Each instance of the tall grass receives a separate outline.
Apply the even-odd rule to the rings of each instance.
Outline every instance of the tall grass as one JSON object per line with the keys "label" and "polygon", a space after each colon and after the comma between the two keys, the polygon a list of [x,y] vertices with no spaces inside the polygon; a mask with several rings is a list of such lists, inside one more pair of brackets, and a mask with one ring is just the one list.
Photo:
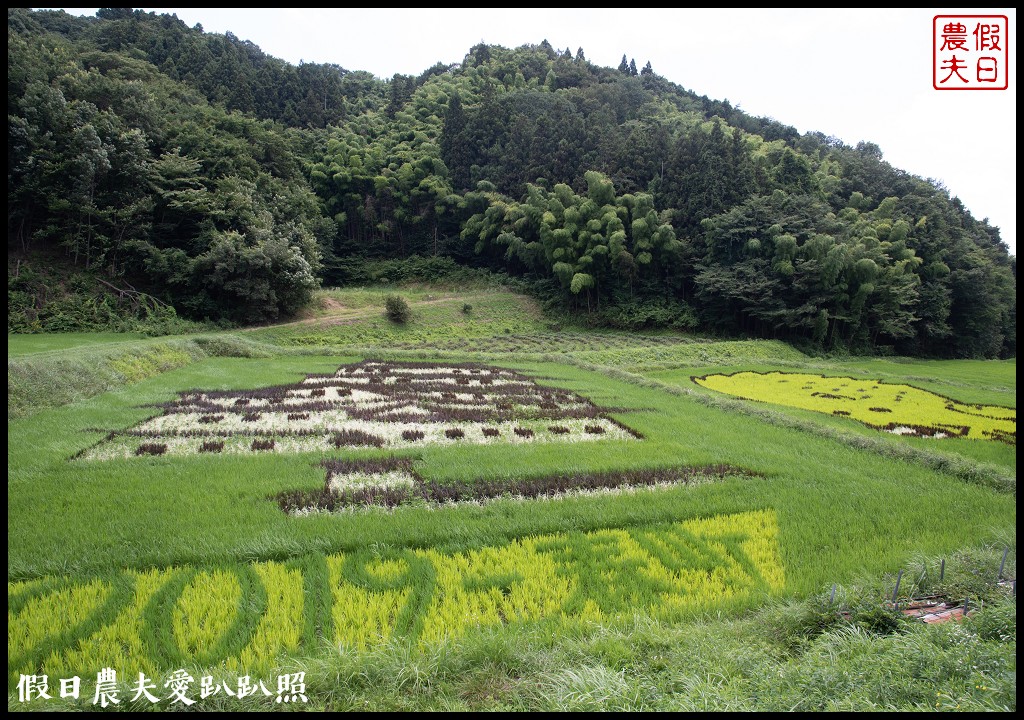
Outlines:
{"label": "tall grass", "polygon": [[[684,624],[662,622],[639,616],[563,631],[556,637],[546,628],[495,628],[414,651],[402,643],[384,644],[360,653],[328,651],[306,660],[287,660],[258,675],[272,689],[278,673],[304,672],[308,699],[303,709],[337,711],[661,711],[979,711],[1012,711],[1016,709],[1015,602],[1001,601],[985,607],[964,622],[938,625],[905,624],[895,633],[881,635],[855,625],[839,625],[794,650],[778,641],[767,616],[778,611],[774,605],[741,618],[708,618]],[[202,710],[277,709],[273,698],[259,694],[243,703],[222,693],[196,704]],[[78,702],[44,701],[28,705],[28,709],[93,709],[89,697]],[[208,674],[232,683],[236,676],[216,669],[188,666],[194,678]],[[132,697],[127,679],[122,684],[122,697]]]}
{"label": "tall grass", "polygon": [[109,391],[118,389],[213,356],[268,358],[272,352],[258,343],[230,335],[214,335],[127,342],[100,342],[64,348],[75,352],[53,351],[8,355],[8,418],[16,418],[75,402]]}

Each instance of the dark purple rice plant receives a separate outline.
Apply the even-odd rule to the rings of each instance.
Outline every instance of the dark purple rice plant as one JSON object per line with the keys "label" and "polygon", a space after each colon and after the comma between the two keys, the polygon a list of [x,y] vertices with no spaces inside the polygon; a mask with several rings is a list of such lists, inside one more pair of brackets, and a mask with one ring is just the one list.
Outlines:
{"label": "dark purple rice plant", "polygon": [[135,456],[152,455],[156,456],[165,454],[168,447],[166,444],[158,443],[143,443],[135,450]]}
{"label": "dark purple rice plant", "polygon": [[349,446],[363,446],[382,447],[385,441],[379,437],[363,431],[354,429],[347,429],[336,432],[331,441],[334,446],[338,448]]}

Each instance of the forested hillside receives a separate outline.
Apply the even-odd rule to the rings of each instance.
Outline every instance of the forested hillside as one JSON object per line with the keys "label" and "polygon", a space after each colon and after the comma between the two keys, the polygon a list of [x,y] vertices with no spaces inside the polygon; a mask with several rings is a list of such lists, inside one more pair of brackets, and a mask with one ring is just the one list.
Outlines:
{"label": "forested hillside", "polygon": [[58,252],[77,268],[117,287],[134,288],[192,319],[253,323],[286,317],[305,305],[318,284],[345,284],[364,261],[438,255],[517,277],[556,306],[599,324],[702,329],[775,338],[830,350],[972,357],[1015,356],[1015,262],[994,227],[979,221],[944,189],[889,165],[870,141],[851,147],[821,133],[805,133],[686,90],[624,56],[619,68],[596,67],[582,49],[555,50],[547,42],[513,49],[478,44],[457,64],[384,80],[333,65],[288,64],[237,38],[188,27],[175,17],[122,9],[102,9],[96,18],[9,9],[8,128],[9,330],[42,329],[40,287],[30,268]]}

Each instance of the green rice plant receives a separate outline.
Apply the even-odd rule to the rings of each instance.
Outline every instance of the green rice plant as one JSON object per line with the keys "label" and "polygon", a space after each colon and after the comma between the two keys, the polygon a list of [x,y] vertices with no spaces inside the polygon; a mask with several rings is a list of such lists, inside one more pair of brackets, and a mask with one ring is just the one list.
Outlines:
{"label": "green rice plant", "polygon": [[87,348],[99,345],[118,344],[145,341],[147,336],[139,333],[95,332],[59,332],[55,333],[8,334],[8,356],[11,357]]}
{"label": "green rice plant", "polygon": [[[720,370],[691,364],[679,388],[606,367],[571,367],[572,356],[543,362],[540,355],[558,334],[532,342],[510,322],[511,337],[536,355],[491,357],[391,350],[384,360],[490,361],[602,404],[612,418],[645,435],[643,442],[537,443],[455,443],[402,450],[330,446],[284,453],[245,452],[194,453],[224,422],[197,424],[211,435],[169,438],[165,457],[140,460],[131,455],[146,438],[127,435],[123,456],[103,462],[67,461],[111,432],[132,428],[190,387],[225,391],[299,383],[311,369],[325,374],[359,358],[209,358],[96,397],[11,422],[9,429],[9,633],[41,596],[99,581],[113,588],[82,622],[69,622],[8,658],[10,670],[86,677],[114,661],[122,679],[145,667],[152,678],[179,664],[208,662],[214,674],[230,668],[308,668],[318,709],[549,709],[537,687],[588,709],[636,705],[648,709],[934,709],[938,687],[942,707],[1007,710],[1015,706],[1015,625],[1004,608],[998,619],[971,628],[1001,601],[986,597],[963,635],[904,627],[885,637],[861,629],[862,638],[823,628],[790,645],[745,615],[773,595],[804,597],[863,573],[891,574],[922,553],[947,556],[947,584],[957,579],[955,548],[1015,538],[1015,497],[962,481],[985,470],[982,451],[957,460],[921,447],[953,444],[932,439],[885,437],[840,418],[760,406],[690,388],[689,375]],[[323,459],[377,459],[401,454],[430,487],[518,487],[532,479],[727,464],[757,472],[722,476],[713,483],[620,493],[570,494],[540,501],[501,496],[484,502],[419,504],[297,517],[283,514],[267,499],[286,488],[323,488]],[[172,626],[196,574],[225,572],[243,589],[237,618],[189,660]],[[537,594],[538,608],[510,602],[538,557],[570,591],[562,602]],[[631,352],[632,368],[672,346],[591,338],[592,352]],[[532,428],[538,437],[569,422],[559,419],[480,424],[514,437],[514,425]],[[965,368],[947,394],[967,403],[975,389]],[[395,593],[364,625],[347,603],[380,603]],[[911,362],[884,377],[923,387]],[[1000,447],[1004,475],[1015,467],[1015,447],[1001,443],[969,443]],[[1008,378],[997,373],[982,383],[996,405]],[[1003,544],[993,559],[969,565],[981,578],[997,572]],[[608,675],[575,681],[566,672],[599,667]],[[921,367],[944,395],[938,365]],[[628,681],[626,693],[607,692],[618,674]],[[771,520],[728,521],[746,513],[771,514]],[[174,453],[178,441],[195,443],[192,456]],[[474,300],[474,322],[482,322],[487,305]],[[338,617],[354,640],[339,644]],[[815,372],[843,374],[823,360]],[[341,556],[341,568],[331,572],[326,558]],[[757,550],[757,536],[775,538]],[[844,673],[866,681],[845,684]]]}
{"label": "green rice plant", "polygon": [[186,664],[214,665],[239,654],[248,643],[267,607],[268,599],[266,589],[251,565],[236,565],[231,567],[202,571],[186,567],[161,589],[146,608],[144,614],[147,625],[150,653],[155,662],[167,668]]}
{"label": "green rice plant", "polygon": [[[302,580],[303,615],[302,620],[300,645],[313,655],[318,650],[337,647],[335,638],[333,617],[334,589],[331,579],[331,569],[324,555],[317,553],[311,553],[286,563],[285,567],[292,572],[298,573]],[[272,586],[268,596],[272,599],[276,586]]]}

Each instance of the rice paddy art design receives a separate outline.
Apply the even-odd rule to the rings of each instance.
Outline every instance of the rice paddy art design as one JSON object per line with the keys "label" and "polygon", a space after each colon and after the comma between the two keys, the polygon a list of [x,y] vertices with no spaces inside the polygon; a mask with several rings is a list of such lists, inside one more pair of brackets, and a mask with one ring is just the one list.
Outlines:
{"label": "rice paddy art design", "polygon": [[123,676],[152,675],[185,666],[219,667],[235,673],[263,673],[275,667],[283,656],[316,655],[328,644],[347,652],[368,649],[394,640],[418,647],[465,636],[477,629],[551,621],[557,623],[599,622],[640,613],[669,620],[784,590],[785,579],[778,543],[779,524],[773,510],[758,510],[674,522],[527,536],[498,545],[452,552],[431,548],[374,548],[331,554],[312,554],[288,560],[229,564],[211,568],[177,567],[130,570],[93,579],[51,577],[8,583],[8,649],[9,685],[22,673],[69,677],[94,673],[115,662]]}
{"label": "rice paddy art design", "polygon": [[571,472],[530,477],[448,482],[426,482],[415,469],[411,459],[387,457],[383,458],[351,460],[332,459],[323,461],[326,477],[324,486],[317,490],[289,490],[278,493],[273,498],[284,512],[297,516],[370,507],[392,508],[419,502],[435,505],[485,502],[499,498],[535,499],[594,493],[619,493],[646,488],[698,485],[722,480],[731,476],[754,477],[753,471],[727,464],[638,469],[625,471]]}
{"label": "rice paddy art design", "polygon": [[1016,444],[1016,409],[1008,407],[963,403],[935,393],[908,385],[887,383],[882,381],[784,372],[719,374],[693,377],[693,381],[704,387],[741,398],[784,405],[854,419],[874,428],[894,434],[936,438],[958,437]]}
{"label": "rice paddy art design", "polygon": [[358,447],[403,448],[433,445],[594,441],[603,439],[630,440],[640,436],[606,415],[609,411],[570,391],[544,386],[513,370],[474,364],[454,364],[366,361],[340,367],[334,374],[312,375],[298,383],[245,391],[187,391],[161,406],[162,413],[124,431],[111,432],[102,442],[80,455],[86,459],[228,453],[240,454],[322,452]]}

